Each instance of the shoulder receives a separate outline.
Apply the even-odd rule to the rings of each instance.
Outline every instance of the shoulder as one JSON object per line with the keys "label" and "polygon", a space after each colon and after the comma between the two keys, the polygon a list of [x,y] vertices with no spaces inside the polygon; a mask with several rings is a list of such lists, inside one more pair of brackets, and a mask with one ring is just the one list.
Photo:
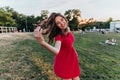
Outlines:
{"label": "shoulder", "polygon": [[70,30],[69,35],[73,35],[72,36],[74,35],[73,32],[71,32]]}
{"label": "shoulder", "polygon": [[56,41],[60,40],[61,42],[62,38],[62,35],[61,34],[57,34],[55,37],[55,41]]}

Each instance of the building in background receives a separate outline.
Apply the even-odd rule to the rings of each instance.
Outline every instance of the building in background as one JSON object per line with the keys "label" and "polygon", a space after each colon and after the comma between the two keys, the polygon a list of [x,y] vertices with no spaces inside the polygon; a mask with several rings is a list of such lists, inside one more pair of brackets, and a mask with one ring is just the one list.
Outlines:
{"label": "building in background", "polygon": [[114,21],[110,22],[110,32],[120,32],[120,20],[116,20],[118,21]]}

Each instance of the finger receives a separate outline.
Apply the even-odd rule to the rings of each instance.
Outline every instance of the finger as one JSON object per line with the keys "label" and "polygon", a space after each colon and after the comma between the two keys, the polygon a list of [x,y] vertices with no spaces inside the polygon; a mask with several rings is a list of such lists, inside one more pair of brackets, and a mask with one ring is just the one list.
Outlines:
{"label": "finger", "polygon": [[37,25],[37,29],[40,29],[42,27],[38,26]]}
{"label": "finger", "polygon": [[39,27],[35,27],[37,28],[33,30],[35,31],[40,31],[41,27],[37,26]]}
{"label": "finger", "polygon": [[[40,30],[40,28],[38,28],[34,30],[34,35],[35,37],[39,37],[42,36],[42,31],[43,31],[42,29]],[[40,30],[40,31],[39,30]]]}

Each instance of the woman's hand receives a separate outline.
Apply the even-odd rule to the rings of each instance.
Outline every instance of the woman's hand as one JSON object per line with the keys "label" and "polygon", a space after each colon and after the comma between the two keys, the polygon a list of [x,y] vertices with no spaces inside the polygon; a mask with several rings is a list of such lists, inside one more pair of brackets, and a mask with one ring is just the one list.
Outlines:
{"label": "woman's hand", "polygon": [[34,36],[42,46],[49,50],[51,52],[56,55],[59,51],[61,43],[60,41],[59,41],[55,43],[55,47],[52,46],[44,41],[44,39],[42,35],[43,30],[42,29],[40,26],[37,26],[34,30]]}
{"label": "woman's hand", "polygon": [[34,31],[34,37],[38,40],[40,44],[44,43],[44,39],[42,35],[42,28],[39,26],[35,28]]}

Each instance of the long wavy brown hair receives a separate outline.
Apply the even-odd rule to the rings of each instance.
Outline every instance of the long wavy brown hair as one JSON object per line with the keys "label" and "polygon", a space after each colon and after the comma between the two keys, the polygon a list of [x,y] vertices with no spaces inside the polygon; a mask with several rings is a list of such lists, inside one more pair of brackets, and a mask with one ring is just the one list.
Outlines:
{"label": "long wavy brown hair", "polygon": [[[63,36],[64,35],[59,27],[56,25],[55,20],[56,17],[59,16],[63,17],[66,21],[67,22],[68,22],[66,18],[62,15],[59,13],[52,13],[49,17],[48,19],[42,21],[38,21],[37,25],[40,25],[43,30],[45,27],[45,32],[43,32],[43,35],[48,34],[49,41],[48,42],[49,44],[53,43],[55,36],[59,34]],[[70,31],[68,26],[65,30],[65,32],[69,32]]]}
{"label": "long wavy brown hair", "polygon": [[[63,35],[63,34],[60,28],[58,27],[57,26],[55,22],[55,18],[58,16],[59,16],[63,17],[66,21],[67,22],[68,22],[66,18],[62,15],[59,13],[52,13],[48,19],[47,20],[46,26],[50,29],[48,29],[49,31],[49,35],[48,36],[49,40],[48,43],[52,43],[54,39],[55,36],[59,34],[62,35]],[[68,26],[65,30],[65,32],[66,32],[70,31],[68,29]]]}

